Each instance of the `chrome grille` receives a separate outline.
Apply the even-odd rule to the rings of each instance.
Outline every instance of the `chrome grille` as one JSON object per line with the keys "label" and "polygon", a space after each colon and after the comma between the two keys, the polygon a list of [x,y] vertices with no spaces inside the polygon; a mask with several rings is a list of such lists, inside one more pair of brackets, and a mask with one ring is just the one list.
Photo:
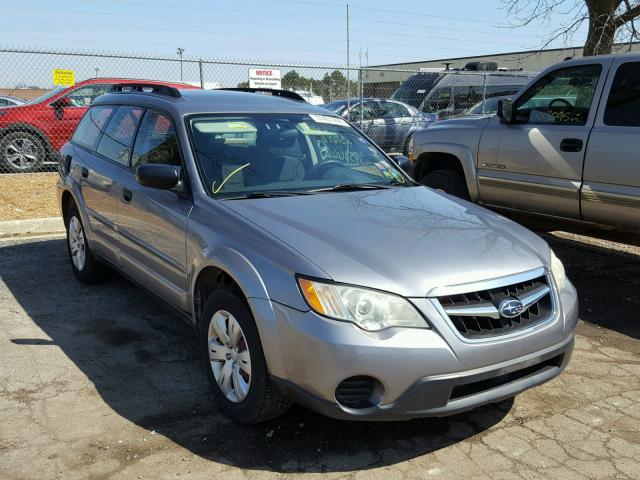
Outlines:
{"label": "chrome grille", "polygon": [[[445,312],[459,333],[467,338],[478,338],[495,336],[507,334],[532,326],[549,318],[553,311],[551,288],[546,276],[542,276],[533,279],[504,286],[471,292],[437,297]],[[498,309],[501,301],[509,299],[518,299],[522,304],[523,308],[520,314],[512,318],[507,318],[501,315]]]}

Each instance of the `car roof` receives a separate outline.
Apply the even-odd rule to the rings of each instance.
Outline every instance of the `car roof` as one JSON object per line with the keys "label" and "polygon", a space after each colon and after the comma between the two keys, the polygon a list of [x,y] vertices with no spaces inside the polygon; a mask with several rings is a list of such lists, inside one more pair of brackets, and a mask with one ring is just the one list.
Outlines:
{"label": "car roof", "polygon": [[161,108],[176,116],[204,113],[285,113],[334,115],[324,108],[307,103],[270,95],[237,91],[213,90],[180,90],[180,96],[176,97],[154,92],[119,92],[109,93],[96,98],[92,105],[116,104],[127,105],[138,105],[151,108],[156,107]]}
{"label": "car roof", "polygon": [[163,85],[173,86],[177,88],[186,89],[199,89],[199,88],[189,84],[181,82],[171,82],[156,80],[149,80],[137,78],[111,77],[97,77],[95,78],[91,78],[78,82],[70,88],[85,85],[95,84],[114,83],[140,84]]}

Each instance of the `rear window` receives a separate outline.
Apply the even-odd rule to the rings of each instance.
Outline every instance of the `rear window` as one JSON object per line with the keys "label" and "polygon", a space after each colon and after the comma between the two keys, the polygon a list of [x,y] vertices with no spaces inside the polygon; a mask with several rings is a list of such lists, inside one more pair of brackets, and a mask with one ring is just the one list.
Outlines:
{"label": "rear window", "polygon": [[77,127],[72,138],[73,142],[92,150],[96,148],[103,129],[107,121],[116,108],[113,106],[97,106],[89,109],[80,122]]}
{"label": "rear window", "polygon": [[640,127],[640,62],[629,62],[621,65],[618,70],[614,78],[604,114],[604,124],[611,126],[623,126]]}

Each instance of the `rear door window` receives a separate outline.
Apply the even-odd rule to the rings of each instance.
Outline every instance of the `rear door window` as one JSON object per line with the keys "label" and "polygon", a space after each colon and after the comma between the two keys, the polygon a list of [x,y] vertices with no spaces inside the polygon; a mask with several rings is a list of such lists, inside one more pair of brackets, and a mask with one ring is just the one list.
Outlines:
{"label": "rear door window", "polygon": [[131,149],[136,128],[139,120],[142,115],[143,109],[139,107],[125,106],[120,106],[110,119],[98,144],[97,152],[106,157],[122,165],[128,166]]}
{"label": "rear door window", "polygon": [[92,150],[96,148],[103,129],[111,114],[115,111],[116,107],[112,106],[97,106],[89,109],[80,122],[77,127],[72,138],[72,142]]}
{"label": "rear door window", "polygon": [[614,78],[604,114],[604,125],[615,126],[640,127],[640,62],[629,62],[621,65],[618,69]]}

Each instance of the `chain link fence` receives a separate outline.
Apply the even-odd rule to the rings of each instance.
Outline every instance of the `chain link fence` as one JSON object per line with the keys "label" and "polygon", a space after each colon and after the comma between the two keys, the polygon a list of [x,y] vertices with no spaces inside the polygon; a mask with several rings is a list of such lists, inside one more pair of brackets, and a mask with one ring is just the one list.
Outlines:
{"label": "chain link fence", "polygon": [[[532,77],[532,73],[512,71],[419,70],[333,65],[280,64],[241,60],[225,60],[126,54],[6,48],[0,48],[0,64],[5,66],[0,75],[0,173],[23,173],[55,170],[58,151],[71,137],[76,126],[95,97],[110,91],[114,84],[141,79],[177,84],[182,83],[201,89],[248,87],[249,68],[280,70],[282,89],[296,91],[311,104],[322,105],[350,120],[387,152],[404,153],[411,133],[441,119],[462,114],[473,108],[480,114],[495,113],[496,99],[513,94]],[[54,70],[73,71],[73,86],[66,87],[54,85]]]}

